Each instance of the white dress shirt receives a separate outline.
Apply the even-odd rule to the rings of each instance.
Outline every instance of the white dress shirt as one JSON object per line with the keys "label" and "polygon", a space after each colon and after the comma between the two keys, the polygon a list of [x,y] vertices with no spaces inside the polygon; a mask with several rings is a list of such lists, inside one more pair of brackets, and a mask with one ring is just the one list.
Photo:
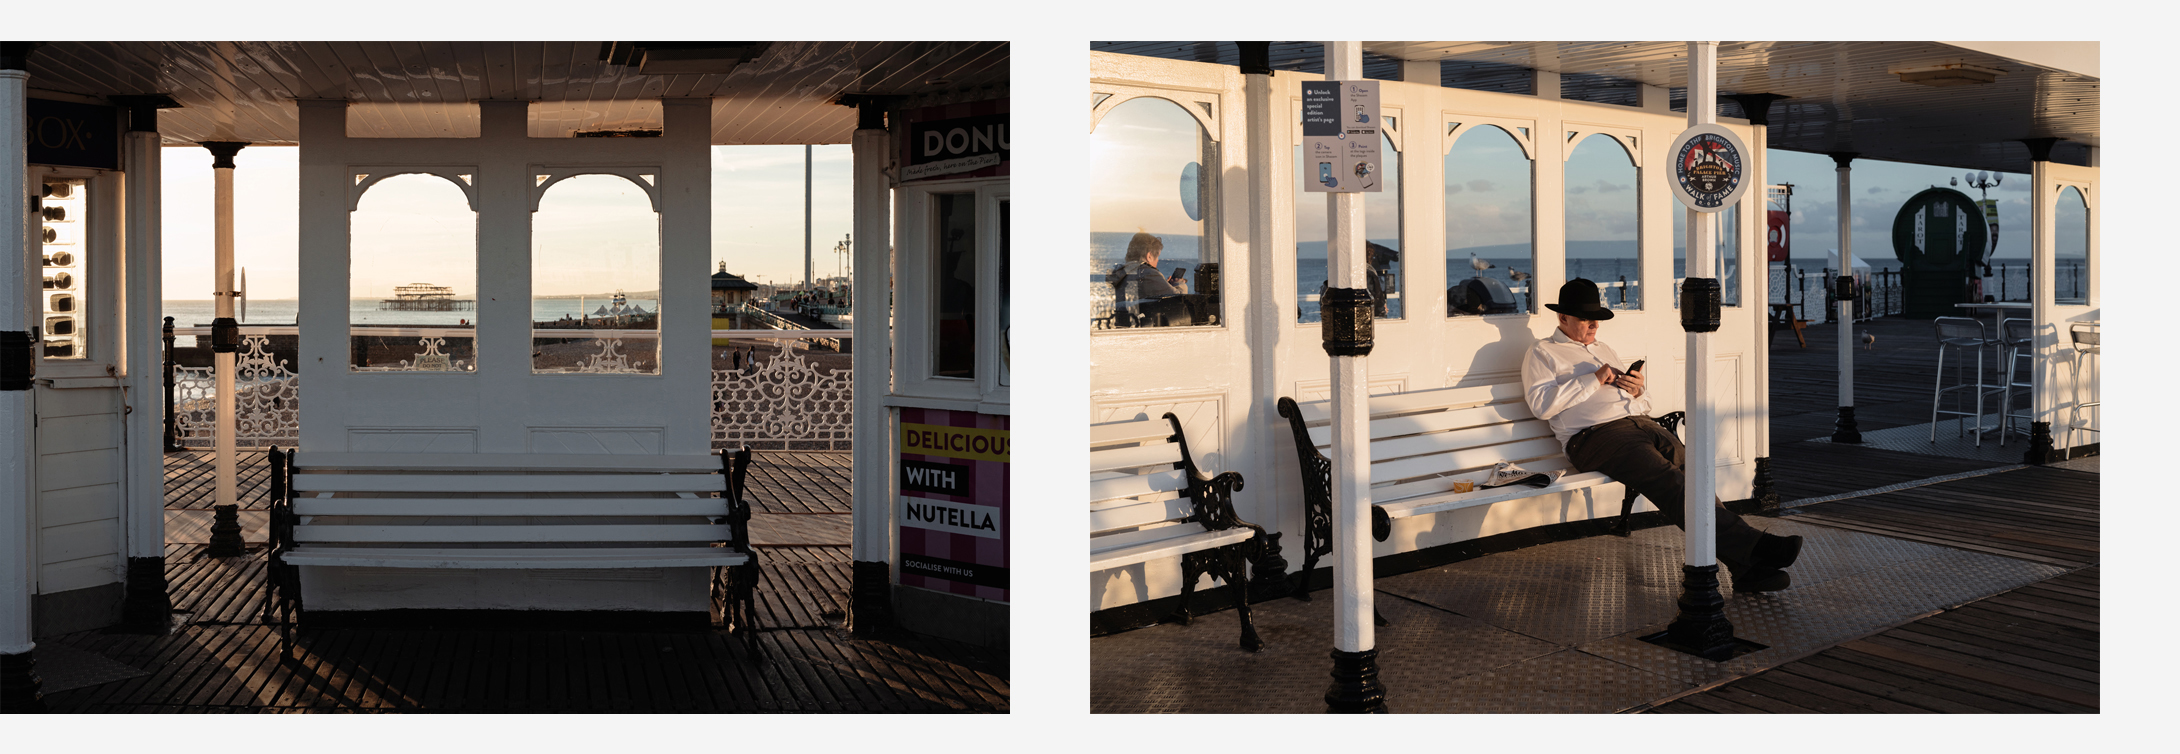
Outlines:
{"label": "white dress shirt", "polygon": [[1601,341],[1585,345],[1575,342],[1556,327],[1551,335],[1532,348],[1524,359],[1522,373],[1525,401],[1537,417],[1546,420],[1563,447],[1573,435],[1589,427],[1634,415],[1646,415],[1651,408],[1647,397],[1635,397],[1620,388],[1600,383],[1596,376],[1597,370],[1606,364],[1619,371],[1625,368],[1615,351]]}

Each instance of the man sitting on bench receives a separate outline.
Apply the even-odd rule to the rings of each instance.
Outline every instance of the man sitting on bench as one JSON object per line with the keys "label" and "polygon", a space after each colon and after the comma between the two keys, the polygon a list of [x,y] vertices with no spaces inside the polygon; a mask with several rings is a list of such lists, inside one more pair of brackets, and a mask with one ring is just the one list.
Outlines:
{"label": "man sitting on bench", "polygon": [[[1677,525],[1683,524],[1685,446],[1678,437],[1649,418],[1643,370],[1622,371],[1616,351],[1596,339],[1600,322],[1615,315],[1603,306],[1595,283],[1579,277],[1562,285],[1557,303],[1546,307],[1558,313],[1558,330],[1528,351],[1522,370],[1525,401],[1537,417],[1547,420],[1575,468],[1584,472],[1601,471],[1650,500]],[[1796,561],[1803,539],[1798,536],[1781,537],[1758,531],[1716,501],[1716,553],[1733,577],[1734,590],[1744,592],[1785,590],[1792,582],[1784,570]]]}

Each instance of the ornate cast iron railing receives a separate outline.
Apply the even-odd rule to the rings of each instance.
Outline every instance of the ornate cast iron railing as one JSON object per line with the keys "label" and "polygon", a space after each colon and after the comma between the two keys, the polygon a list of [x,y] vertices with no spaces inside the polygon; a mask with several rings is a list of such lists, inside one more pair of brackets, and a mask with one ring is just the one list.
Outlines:
{"label": "ornate cast iron railing", "polygon": [[[736,343],[715,354],[712,381],[712,443],[715,448],[850,450],[853,432],[853,358],[836,346],[852,336],[846,331],[773,331],[713,330],[713,339]],[[299,444],[300,382],[294,365],[279,353],[273,339],[297,334],[294,326],[242,326],[243,351],[237,354],[236,405],[237,448],[294,447]],[[168,340],[166,362],[174,393],[169,409],[177,447],[210,449],[216,420],[216,390],[212,366],[174,366],[174,342]],[[638,331],[578,331],[540,330],[540,337],[592,337],[602,351],[584,362],[587,374],[627,371],[622,341]],[[436,354],[447,336],[440,330],[410,332],[415,328],[356,328],[352,333],[388,337],[414,334],[425,353]],[[177,338],[208,337],[211,329],[176,327]],[[453,370],[471,371],[466,360],[452,360]]]}

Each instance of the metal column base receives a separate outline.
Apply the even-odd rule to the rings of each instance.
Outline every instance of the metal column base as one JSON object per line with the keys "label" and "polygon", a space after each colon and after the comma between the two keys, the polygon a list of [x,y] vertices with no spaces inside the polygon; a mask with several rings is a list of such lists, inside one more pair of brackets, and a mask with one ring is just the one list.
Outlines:
{"label": "metal column base", "polygon": [[1328,713],[1343,713],[1383,714],[1388,712],[1385,702],[1386,690],[1378,681],[1377,650],[1372,649],[1353,653],[1337,650],[1331,652],[1333,681],[1324,695]]}
{"label": "metal column base", "polygon": [[2053,439],[2051,433],[2051,422],[2045,421],[2031,422],[2031,427],[2029,448],[2024,455],[2023,464],[2044,465],[2052,461],[2055,453]]}
{"label": "metal column base", "polygon": [[163,635],[168,631],[171,602],[164,572],[165,564],[163,556],[129,558],[125,594],[122,611],[122,629],[132,633]]}
{"label": "metal column base", "polygon": [[41,683],[35,671],[35,650],[19,654],[0,654],[0,712],[11,713],[44,713],[49,711],[42,698]]}
{"label": "metal column base", "polygon": [[1777,513],[1780,501],[1775,488],[1775,482],[1771,468],[1771,459],[1767,457],[1755,458],[1755,467],[1752,494],[1752,498],[1758,510],[1767,514]]}
{"label": "metal column base", "polygon": [[1707,566],[1683,566],[1683,591],[1678,601],[1679,613],[1664,633],[1643,638],[1654,644],[1717,662],[1729,661],[1737,654],[1741,644],[1733,635],[1733,628],[1724,613],[1725,601],[1721,595],[1718,576],[1719,566],[1714,564]]}
{"label": "metal column base", "polygon": [[1830,440],[1835,443],[1846,443],[1859,444],[1863,442],[1855,419],[1853,406],[1839,406],[1835,431]]}
{"label": "metal column base", "polygon": [[215,515],[209,544],[205,552],[212,557],[235,557],[243,554],[244,544],[238,519],[239,504],[214,506]]}
{"label": "metal column base", "polygon": [[890,564],[883,561],[869,562],[857,561],[852,563],[850,622],[852,634],[860,636],[869,636],[892,628],[895,622],[891,602],[892,593]]}

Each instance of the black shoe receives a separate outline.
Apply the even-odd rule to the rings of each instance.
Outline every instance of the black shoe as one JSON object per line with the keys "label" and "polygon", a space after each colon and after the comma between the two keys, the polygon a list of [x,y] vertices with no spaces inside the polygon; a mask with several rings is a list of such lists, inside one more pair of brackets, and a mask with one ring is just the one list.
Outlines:
{"label": "black shoe", "polygon": [[1791,575],[1784,570],[1747,567],[1735,569],[1729,565],[1728,572],[1732,577],[1732,588],[1737,593],[1771,592],[1784,590],[1790,587],[1792,582]]}
{"label": "black shoe", "polygon": [[1788,568],[1795,563],[1803,543],[1803,537],[1796,535],[1783,537],[1767,534],[1762,535],[1751,551],[1750,556],[1751,566],[1757,571],[1770,571]]}

